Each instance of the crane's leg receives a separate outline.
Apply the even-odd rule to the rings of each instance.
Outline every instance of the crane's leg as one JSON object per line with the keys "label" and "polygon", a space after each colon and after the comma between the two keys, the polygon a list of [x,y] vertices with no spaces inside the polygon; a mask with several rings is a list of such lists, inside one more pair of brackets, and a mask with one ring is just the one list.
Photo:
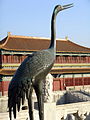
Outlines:
{"label": "crane's leg", "polygon": [[28,96],[28,102],[29,112],[29,116],[30,120],[34,120],[33,115],[33,108],[32,101],[32,97],[33,87],[31,85],[30,90]]}
{"label": "crane's leg", "polygon": [[36,94],[38,102],[39,114],[39,116],[40,120],[44,120],[44,115],[43,112],[44,114],[43,103],[43,97],[42,93],[43,89],[42,90],[43,85],[42,87],[42,82],[39,82],[38,84],[34,86],[34,87]]}

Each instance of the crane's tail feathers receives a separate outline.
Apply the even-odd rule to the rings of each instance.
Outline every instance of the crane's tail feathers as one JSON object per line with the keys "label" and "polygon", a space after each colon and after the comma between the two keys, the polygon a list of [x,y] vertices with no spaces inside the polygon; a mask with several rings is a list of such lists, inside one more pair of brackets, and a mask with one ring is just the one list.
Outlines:
{"label": "crane's tail feathers", "polygon": [[16,103],[13,107],[13,113],[15,120],[16,118]]}
{"label": "crane's tail feathers", "polygon": [[8,101],[9,113],[10,120],[12,120],[12,111],[15,119],[16,117],[16,106],[17,102],[16,104],[16,98],[14,96],[13,98],[9,98]]}
{"label": "crane's tail feathers", "polygon": [[22,94],[22,105],[24,105],[25,97],[25,91],[23,91]]}
{"label": "crane's tail feathers", "polygon": [[18,111],[19,113],[21,104],[21,102],[23,106],[25,99],[25,91],[19,89],[18,94],[16,89],[12,89],[14,90],[12,91],[9,90],[8,98],[8,102],[9,114],[10,120],[12,120],[12,110],[13,112],[14,118],[16,118],[16,111]]}
{"label": "crane's tail feathers", "polygon": [[10,107],[9,109],[9,116],[10,120],[12,120],[12,112],[10,111],[12,111]]}
{"label": "crane's tail feathers", "polygon": [[17,103],[17,107],[18,113],[20,110],[21,102],[21,98],[19,97],[18,96]]}

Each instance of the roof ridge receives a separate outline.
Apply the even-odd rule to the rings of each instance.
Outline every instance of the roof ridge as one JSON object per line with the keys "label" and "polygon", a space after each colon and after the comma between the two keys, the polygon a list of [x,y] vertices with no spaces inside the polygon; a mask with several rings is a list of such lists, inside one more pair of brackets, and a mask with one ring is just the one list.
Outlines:
{"label": "roof ridge", "polygon": [[10,36],[7,36],[5,42],[1,45],[3,48],[8,41]]}
{"label": "roof ridge", "polygon": [[[35,51],[40,49],[41,51],[41,48],[46,49],[48,45],[49,41],[50,43],[50,38],[43,37],[39,37],[25,36],[16,35],[12,35],[9,33],[3,42],[3,39],[0,45],[0,48],[7,50],[23,51],[25,50],[26,51],[30,51],[35,50]],[[67,37],[64,39],[57,38],[57,43],[58,43],[57,47],[57,51],[68,52],[78,52],[85,53],[89,51],[90,54],[90,48],[88,48],[73,42],[74,41],[69,40]],[[23,40],[25,44],[25,46],[23,46],[23,45]],[[41,44],[39,46],[38,42],[38,40]],[[31,45],[30,41],[33,41]],[[43,46],[41,45],[42,43],[43,45]],[[61,48],[59,47],[60,45],[61,47]],[[15,46],[14,44],[15,41]],[[45,45],[44,43],[45,41]],[[66,44],[66,48],[65,46]]]}
{"label": "roof ridge", "polygon": [[36,39],[36,38],[43,39],[49,39],[51,38],[39,37],[28,36],[18,35],[10,35],[10,37],[20,38],[24,38],[31,39],[29,38]]}
{"label": "roof ridge", "polygon": [[83,48],[90,50],[90,48],[88,47],[86,47],[82,45],[76,43],[69,40],[70,43],[71,41],[71,43],[80,47]]}
{"label": "roof ridge", "polygon": [[[50,38],[48,37],[37,37],[29,36],[17,35],[10,35],[10,37],[21,38],[25,38],[30,39],[30,38],[34,39],[38,38],[39,39],[50,40]],[[67,39],[61,38],[56,38],[57,40],[66,41],[67,41]]]}

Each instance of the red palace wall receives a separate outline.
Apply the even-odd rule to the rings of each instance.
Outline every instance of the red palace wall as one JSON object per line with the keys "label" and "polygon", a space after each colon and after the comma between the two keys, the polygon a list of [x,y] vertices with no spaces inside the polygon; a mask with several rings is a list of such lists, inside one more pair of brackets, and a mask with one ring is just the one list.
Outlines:
{"label": "red palace wall", "polygon": [[4,81],[0,82],[0,91],[2,94],[3,97],[6,93],[7,95],[8,88],[10,81]]}
{"label": "red palace wall", "polygon": [[[67,88],[65,87],[75,86],[79,86],[90,85],[90,77],[83,77],[85,78],[81,77],[76,77],[78,78],[54,78],[53,81],[53,91],[65,90]],[[4,81],[0,82],[0,93],[1,91],[3,96],[4,95],[6,94],[8,90],[8,86],[10,81]]]}
{"label": "red palace wall", "polygon": [[78,57],[74,56],[57,56],[56,59],[55,63],[90,63],[90,56],[85,56],[87,57],[82,56],[84,57],[76,56]]}
{"label": "red palace wall", "polygon": [[20,63],[28,56],[19,55],[2,55],[2,63]]}
{"label": "red palace wall", "polygon": [[[90,77],[86,77],[82,78],[78,77],[76,78],[54,78],[53,85],[53,90],[56,91],[60,90],[64,90],[67,88],[65,87],[73,86],[88,85],[90,85]],[[65,56],[67,57],[63,56],[57,56],[55,63],[90,63],[90,59],[89,55],[88,57],[84,57],[76,56],[78,57],[74,56],[75,57],[71,56]],[[18,55],[2,55],[2,57],[0,57],[0,62],[5,63],[20,63],[28,56]],[[8,89],[8,86],[10,81],[4,81],[0,82],[0,93],[2,90],[2,94],[3,96]]]}
{"label": "red palace wall", "polygon": [[[84,57],[76,56],[78,57],[74,56],[57,56],[56,59],[55,63],[90,63],[90,56],[85,56],[87,57],[82,56]],[[2,59],[1,57],[2,61],[1,59],[2,63],[20,63],[28,56],[18,55],[2,55]]]}
{"label": "red palace wall", "polygon": [[76,77],[78,78],[54,78],[53,83],[53,91],[65,90],[67,88],[65,87],[75,86],[79,86],[90,85],[90,77],[83,77],[85,78],[81,77]]}

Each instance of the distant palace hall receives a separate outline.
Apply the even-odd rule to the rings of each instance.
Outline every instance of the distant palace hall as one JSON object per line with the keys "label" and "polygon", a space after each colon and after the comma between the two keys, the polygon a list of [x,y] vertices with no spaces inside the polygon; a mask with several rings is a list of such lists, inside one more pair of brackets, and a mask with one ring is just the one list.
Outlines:
{"label": "distant palace hall", "polygon": [[[52,74],[53,78],[53,91],[57,91],[62,90],[79,88],[90,87],[90,48],[87,48],[74,43],[66,38],[64,39],[57,39],[57,41],[56,48],[57,48],[55,64],[50,72]],[[32,52],[48,48],[50,43],[50,39],[47,38],[33,37],[20,36],[12,35],[9,32],[7,36],[7,37],[0,41],[0,96],[5,95],[7,94],[8,86],[10,81],[16,70],[22,61],[30,54],[32,54]]]}

